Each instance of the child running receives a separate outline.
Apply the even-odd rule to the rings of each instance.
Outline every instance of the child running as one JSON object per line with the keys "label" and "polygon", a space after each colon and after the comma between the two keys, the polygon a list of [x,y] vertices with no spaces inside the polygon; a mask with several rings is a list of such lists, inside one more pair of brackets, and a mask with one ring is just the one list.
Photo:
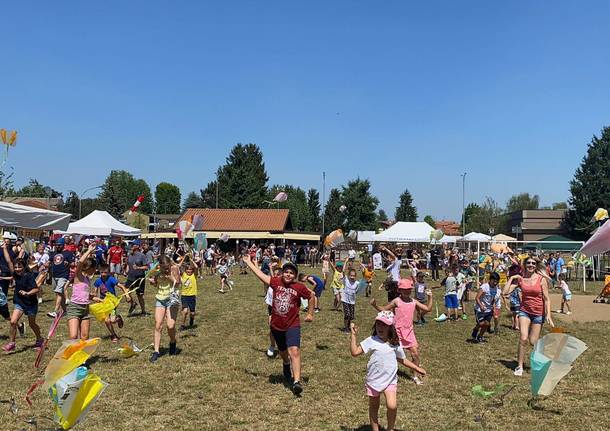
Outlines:
{"label": "child running", "polygon": [[571,308],[571,304],[572,294],[567,283],[565,279],[565,273],[561,273],[558,275],[559,287],[562,291],[562,297],[561,308],[555,312],[564,313],[564,309],[566,309],[565,314],[570,316],[572,313]]}
{"label": "child running", "polygon": [[320,302],[320,298],[323,291],[325,287],[324,281],[323,281],[318,277],[312,274],[313,275],[299,274],[299,280],[302,284],[306,282],[314,286],[314,293],[317,299],[317,305],[314,309],[314,313],[318,313],[320,310],[319,306]]}
{"label": "child running", "polygon": [[498,285],[500,277],[496,271],[489,274],[489,282],[481,285],[475,299],[475,308],[476,326],[473,328],[471,336],[474,343],[480,343],[486,341],[483,336],[489,329],[491,320],[494,315],[496,309],[501,306],[501,290]]}
{"label": "child running", "polygon": [[[23,259],[16,259],[14,265],[9,257],[7,261],[9,268],[13,273],[14,283],[14,295],[13,293],[14,309],[10,321],[9,343],[2,347],[6,353],[11,353],[15,351],[16,347],[16,335],[21,317],[25,314],[28,319],[28,323],[36,338],[35,348],[42,348],[44,340],[41,335],[40,328],[36,322],[36,317],[38,310],[38,304],[37,295],[39,287],[34,276],[29,270]],[[5,258],[9,255],[4,247]],[[22,332],[21,326],[18,332]]]}
{"label": "child running", "polygon": [[[183,273],[181,278],[182,286],[181,294],[182,316],[182,325],[180,326],[180,330],[184,330],[193,327],[196,311],[196,302],[198,289],[197,286],[196,267],[194,264],[190,264],[186,269],[184,275]],[[189,317],[189,324],[187,328],[186,321],[187,317]]]}
{"label": "child running", "polygon": [[[103,300],[108,292],[117,297],[116,289],[117,285],[126,295],[128,292],[127,288],[116,279],[110,272],[110,265],[103,263],[99,266],[100,276],[94,283],[94,287],[97,289],[96,296],[99,300]],[[123,328],[123,320],[121,316],[117,314],[115,308],[105,320],[105,324],[111,336],[111,341],[114,343],[118,342],[119,338],[114,329],[113,323],[117,323],[119,328]]]}
{"label": "child running", "polygon": [[343,308],[344,318],[344,332],[350,332],[350,326],[355,317],[355,312],[356,294],[358,289],[359,283],[357,279],[357,274],[356,269],[350,268],[347,275],[343,280],[343,288],[341,292],[341,300]]}
{"label": "child running", "polygon": [[179,266],[173,264],[171,259],[164,255],[160,259],[159,272],[150,280],[151,284],[157,288],[155,307],[155,325],[153,341],[154,350],[150,358],[151,363],[156,362],[160,356],[160,343],[163,321],[165,320],[168,334],[170,338],[169,349],[169,355],[177,355],[175,324],[180,303],[175,300],[176,291],[181,282],[179,270]]}
{"label": "child running", "polygon": [[[283,374],[287,382],[291,384],[291,389],[294,395],[299,396],[303,390],[301,382],[301,364],[300,341],[301,335],[299,314],[301,298],[313,301],[313,308],[317,307],[315,295],[301,283],[296,282],[298,274],[298,267],[289,261],[282,266],[282,277],[271,277],[263,273],[247,254],[242,257],[250,269],[261,281],[269,285],[273,291],[271,323],[272,332],[283,361]],[[312,307],[310,307],[305,321],[309,322],[313,321]]]}
{"label": "child running", "polygon": [[232,285],[228,281],[228,274],[229,268],[228,263],[226,258],[221,258],[217,266],[216,271],[220,276],[220,280],[221,286],[218,292],[222,293],[226,293],[225,285],[229,287],[229,290],[232,290]]}
{"label": "child running", "polygon": [[90,256],[94,253],[96,247],[95,244],[90,244],[87,250],[80,258],[77,264],[76,268],[74,281],[72,287],[72,295],[66,310],[66,315],[68,322],[69,338],[74,340],[80,337],[81,341],[89,339],[90,320],[89,315],[89,305],[93,296],[91,290],[90,279],[95,273],[97,265],[96,259]]}
{"label": "child running", "polygon": [[368,297],[371,295],[372,291],[372,286],[373,278],[375,274],[372,263],[369,263],[369,264],[365,266],[365,265],[361,263],[362,274],[364,279],[366,283],[365,296]]}
{"label": "child running", "polygon": [[[432,291],[426,290],[427,300],[426,305],[416,300],[412,299],[413,283],[411,279],[402,279],[398,284],[399,297],[382,307],[377,306],[375,298],[370,301],[371,305],[378,311],[392,311],[395,317],[394,324],[399,340],[401,347],[409,351],[414,364],[419,366],[420,360],[418,345],[413,326],[413,318],[416,310],[422,310],[430,313],[432,305]],[[414,374],[413,381],[418,385],[423,384],[423,381]]]}
{"label": "child running", "polygon": [[387,431],[393,431],[397,413],[397,387],[398,379],[397,375],[398,367],[398,362],[424,376],[427,371],[406,359],[404,351],[400,346],[399,340],[394,327],[394,314],[389,311],[381,311],[377,315],[373,329],[372,336],[367,338],[358,345],[356,340],[357,330],[356,325],[351,325],[350,351],[353,357],[371,352],[371,356],[367,365],[367,371],[365,387],[369,400],[369,418],[372,431],[380,431],[378,416],[381,392],[385,395],[387,412]]}

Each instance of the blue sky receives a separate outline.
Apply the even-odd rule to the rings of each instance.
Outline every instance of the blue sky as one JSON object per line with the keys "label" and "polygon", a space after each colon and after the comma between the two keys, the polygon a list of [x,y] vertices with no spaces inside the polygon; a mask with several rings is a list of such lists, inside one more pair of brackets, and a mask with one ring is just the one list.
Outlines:
{"label": "blue sky", "polygon": [[358,176],[369,179],[382,207],[392,216],[400,194],[407,187],[412,193],[420,215],[459,220],[461,212],[461,173],[467,171],[466,200],[478,202],[489,195],[503,205],[512,194],[525,191],[541,195],[543,205],[567,199],[569,183],[593,134],[610,124],[610,28],[607,24],[610,3],[604,1],[574,2],[404,1],[260,2],[146,1],[90,2],[12,2],[3,4],[0,127],[20,130],[20,141],[10,152],[8,165],[14,168],[17,186],[31,177],[62,191],[100,185],[111,169],[125,169],[154,186],[161,181],[175,182],[185,194],[205,186],[236,142],[259,144],[264,153],[270,184],[285,183],[322,189],[322,171],[327,171],[327,190]]}

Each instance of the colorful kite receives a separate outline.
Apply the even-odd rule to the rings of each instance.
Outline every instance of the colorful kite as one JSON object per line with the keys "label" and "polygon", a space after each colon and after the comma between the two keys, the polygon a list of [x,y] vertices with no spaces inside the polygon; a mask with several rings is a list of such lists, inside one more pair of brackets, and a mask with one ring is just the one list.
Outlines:
{"label": "colorful kite", "polygon": [[440,229],[435,229],[437,230],[433,230],[430,234],[430,240],[438,241],[443,238],[444,234],[444,232]]}
{"label": "colorful kite", "polygon": [[288,198],[288,197],[287,193],[283,192],[280,192],[274,197],[273,202],[285,202]]}
{"label": "colorful kite", "polygon": [[198,231],[202,230],[203,229],[203,225],[204,219],[202,215],[198,214],[197,214],[192,217],[192,218],[191,222],[193,226],[193,230]]}
{"label": "colorful kite", "polygon": [[345,241],[345,239],[343,235],[343,231],[340,229],[336,229],[338,230],[333,231],[325,238],[324,242],[324,246],[332,248],[337,246]]}
{"label": "colorful kite", "polygon": [[111,293],[107,292],[104,298],[101,302],[94,302],[89,305],[89,310],[94,316],[98,321],[103,322],[108,318],[112,311],[117,308],[121,299],[117,297]]}
{"label": "colorful kite", "polygon": [[530,357],[531,369],[531,391],[534,396],[540,395],[545,396],[549,396],[557,384],[572,368],[572,364],[588,347],[584,342],[572,336],[562,333],[549,333],[542,338],[536,343],[535,348]]}
{"label": "colorful kite", "polygon": [[137,199],[134,204],[131,208],[129,212],[129,215],[131,215],[138,210],[138,208],[144,200],[145,196],[142,194],[138,196]]}
{"label": "colorful kite", "polygon": [[598,222],[609,218],[609,215],[607,210],[603,208],[598,208],[595,213],[592,221],[598,221]]}
{"label": "colorful kite", "polygon": [[0,129],[0,137],[2,142],[5,146],[5,152],[2,164],[6,162],[8,158],[9,147],[16,145],[17,135],[17,131],[11,131],[9,132],[5,129]]}
{"label": "colorful kite", "polygon": [[207,238],[206,233],[200,232],[199,232],[195,234],[194,242],[194,246],[195,250],[199,252],[207,248]]}
{"label": "colorful kite", "polygon": [[181,240],[187,237],[193,232],[194,228],[193,224],[185,220],[181,220],[176,228],[176,232],[179,240],[180,239]]}

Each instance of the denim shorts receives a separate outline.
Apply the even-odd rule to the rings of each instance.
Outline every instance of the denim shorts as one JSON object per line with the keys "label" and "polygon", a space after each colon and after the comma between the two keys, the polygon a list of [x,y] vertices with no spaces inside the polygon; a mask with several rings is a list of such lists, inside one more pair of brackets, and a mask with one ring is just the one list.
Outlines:
{"label": "denim shorts", "polygon": [[525,317],[529,319],[530,320],[532,324],[543,324],[545,319],[545,315],[533,315],[522,310],[521,309],[518,313],[518,317]]}
{"label": "denim shorts", "polygon": [[27,305],[20,303],[14,303],[14,308],[21,311],[27,316],[36,316],[38,312],[38,304],[31,305]]}
{"label": "denim shorts", "polygon": [[563,300],[566,301],[570,301],[572,298],[572,294],[564,294],[563,296]]}

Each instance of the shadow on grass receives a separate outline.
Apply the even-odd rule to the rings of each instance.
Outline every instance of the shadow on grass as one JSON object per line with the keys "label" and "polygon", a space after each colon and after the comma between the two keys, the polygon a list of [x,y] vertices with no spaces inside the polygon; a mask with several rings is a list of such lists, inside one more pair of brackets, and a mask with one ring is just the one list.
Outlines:
{"label": "shadow on grass", "polygon": [[[518,364],[516,360],[510,360],[498,359],[497,362],[501,364],[507,368],[511,370],[517,369],[516,368]],[[529,367],[525,366],[524,365],[524,370],[529,369]]]}
{"label": "shadow on grass", "polygon": [[[341,426],[340,430],[343,431],[370,431],[372,430],[371,426],[367,424],[368,425],[362,425],[356,428],[349,427],[345,426]],[[384,430],[385,431],[387,429],[384,427],[380,426],[380,430]],[[399,429],[394,427],[394,431],[402,431]]]}
{"label": "shadow on grass", "polygon": [[316,344],[316,349],[319,350],[328,350],[329,348],[329,346],[325,345]]}
{"label": "shadow on grass", "polygon": [[104,363],[116,363],[121,362],[121,359],[118,357],[95,356],[94,356],[88,359],[85,363],[85,364],[88,368],[92,365],[96,364],[97,363],[103,364]]}

